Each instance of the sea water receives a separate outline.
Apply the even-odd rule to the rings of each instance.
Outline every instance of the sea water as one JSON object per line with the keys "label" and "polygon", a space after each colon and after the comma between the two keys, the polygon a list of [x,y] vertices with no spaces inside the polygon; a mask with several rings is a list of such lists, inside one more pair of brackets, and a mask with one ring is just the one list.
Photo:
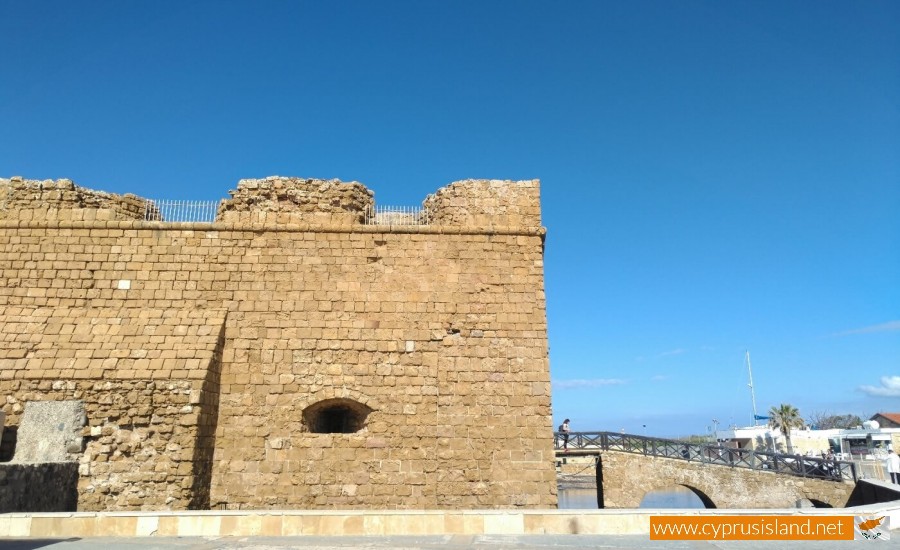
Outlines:
{"label": "sea water", "polygon": [[[645,494],[639,506],[641,508],[706,508],[700,498],[689,489],[682,487],[672,487],[661,491],[651,491]],[[558,509],[594,509],[598,508],[596,488],[560,488],[558,495]]]}

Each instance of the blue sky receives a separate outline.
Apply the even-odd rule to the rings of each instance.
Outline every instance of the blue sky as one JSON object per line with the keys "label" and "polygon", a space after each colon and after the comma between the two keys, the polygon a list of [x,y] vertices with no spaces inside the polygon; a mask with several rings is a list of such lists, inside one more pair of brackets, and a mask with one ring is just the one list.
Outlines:
{"label": "blue sky", "polygon": [[894,2],[229,2],[53,2],[0,0],[0,177],[71,178],[82,186],[158,198],[220,199],[240,178],[289,175],[361,181],[374,190],[379,204],[416,204],[440,186],[462,178],[541,179],[544,223],[548,229],[545,263],[555,426],[569,416],[573,430],[622,430],[659,435],[704,433],[714,417],[723,425],[749,423],[751,413],[743,351],[750,349],[759,409],[790,402],[804,414],[900,412],[900,3]]}

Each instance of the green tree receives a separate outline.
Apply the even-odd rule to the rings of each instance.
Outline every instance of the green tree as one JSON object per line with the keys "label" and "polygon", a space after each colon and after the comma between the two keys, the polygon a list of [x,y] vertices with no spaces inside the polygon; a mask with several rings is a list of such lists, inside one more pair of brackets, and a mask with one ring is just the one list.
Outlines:
{"label": "green tree", "polygon": [[790,432],[792,428],[803,428],[804,422],[797,408],[788,404],[782,404],[777,407],[773,406],[769,412],[769,425],[780,430],[785,437],[788,453],[793,454]]}
{"label": "green tree", "polygon": [[858,415],[852,414],[835,415],[825,412],[813,412],[808,419],[808,424],[812,425],[815,429],[825,430],[830,429],[850,429],[862,425],[863,421]]}

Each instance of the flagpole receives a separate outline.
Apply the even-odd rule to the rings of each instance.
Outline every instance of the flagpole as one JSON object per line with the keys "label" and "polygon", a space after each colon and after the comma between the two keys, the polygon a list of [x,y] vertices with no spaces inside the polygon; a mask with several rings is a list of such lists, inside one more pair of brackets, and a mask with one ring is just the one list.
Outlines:
{"label": "flagpole", "polygon": [[749,383],[748,385],[750,389],[752,405],[753,415],[753,425],[758,427],[758,421],[757,416],[758,416],[752,375],[752,371],[749,350],[745,350],[746,356],[747,365],[749,376]]}

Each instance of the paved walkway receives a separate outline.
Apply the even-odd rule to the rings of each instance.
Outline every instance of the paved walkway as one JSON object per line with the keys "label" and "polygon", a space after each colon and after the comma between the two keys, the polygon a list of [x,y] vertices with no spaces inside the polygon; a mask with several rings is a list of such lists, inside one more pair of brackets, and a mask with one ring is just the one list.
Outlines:
{"label": "paved walkway", "polygon": [[[443,536],[323,537],[314,536],[298,537],[185,537],[46,539],[0,539],[0,549],[5,550],[214,550],[222,549],[281,550],[304,548],[324,550],[377,549],[409,550],[520,549],[524,550],[596,548],[606,550],[634,550],[643,548],[673,550],[756,549],[802,550],[815,549],[858,549],[867,541],[843,541],[839,542],[817,541],[806,542],[798,541],[742,541],[724,542],[702,541],[651,541],[645,536],[575,535],[447,535]],[[900,548],[900,531],[889,541],[871,542],[878,548]]]}

